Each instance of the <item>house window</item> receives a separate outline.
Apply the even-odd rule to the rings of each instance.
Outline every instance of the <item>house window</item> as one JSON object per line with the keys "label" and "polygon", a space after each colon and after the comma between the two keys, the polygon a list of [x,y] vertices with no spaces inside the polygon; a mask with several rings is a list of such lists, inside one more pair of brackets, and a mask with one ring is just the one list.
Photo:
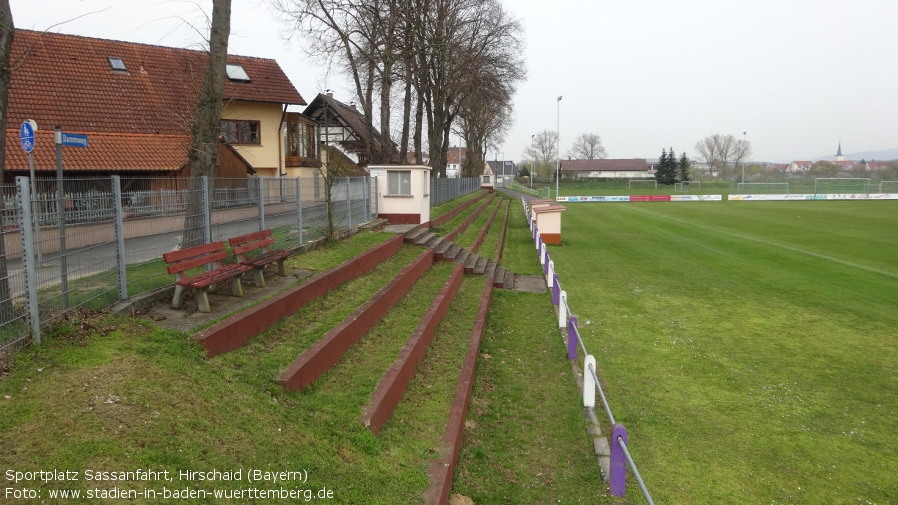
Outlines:
{"label": "house window", "polygon": [[387,175],[388,195],[392,195],[411,196],[411,170],[397,170],[395,171],[387,171]]}
{"label": "house window", "polygon": [[260,144],[260,122],[247,120],[221,120],[221,136],[227,142],[233,144]]}
{"label": "house window", "polygon": [[250,78],[242,66],[238,64],[230,64],[230,63],[226,65],[226,71],[228,79],[232,81],[245,82],[251,82]]}
{"label": "house window", "polygon": [[109,56],[108,60],[112,69],[118,71],[128,71],[124,63],[122,58],[118,57],[113,57]]}

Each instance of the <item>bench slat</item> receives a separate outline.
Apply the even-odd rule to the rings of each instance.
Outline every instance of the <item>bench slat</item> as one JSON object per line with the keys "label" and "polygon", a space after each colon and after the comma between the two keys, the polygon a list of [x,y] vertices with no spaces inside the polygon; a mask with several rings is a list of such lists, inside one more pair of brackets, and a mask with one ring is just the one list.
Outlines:
{"label": "bench slat", "polygon": [[169,252],[163,254],[163,258],[166,263],[171,263],[181,261],[185,259],[225,249],[223,240],[210,243]]}

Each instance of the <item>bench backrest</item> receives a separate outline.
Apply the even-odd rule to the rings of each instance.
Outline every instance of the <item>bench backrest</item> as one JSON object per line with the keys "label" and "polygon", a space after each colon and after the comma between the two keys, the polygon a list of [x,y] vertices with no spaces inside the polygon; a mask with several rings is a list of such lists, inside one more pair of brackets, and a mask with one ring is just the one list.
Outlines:
{"label": "bench backrest", "polygon": [[266,252],[267,248],[275,242],[270,229],[266,229],[237,237],[230,238],[229,243],[232,248],[235,255],[242,258],[246,253],[260,248],[262,252]]}
{"label": "bench backrest", "polygon": [[223,241],[218,241],[210,243],[170,252],[162,254],[164,261],[170,265],[167,268],[169,274],[177,274],[190,269],[206,265],[211,263],[215,265],[215,268],[219,268],[221,260],[227,258],[228,254]]}

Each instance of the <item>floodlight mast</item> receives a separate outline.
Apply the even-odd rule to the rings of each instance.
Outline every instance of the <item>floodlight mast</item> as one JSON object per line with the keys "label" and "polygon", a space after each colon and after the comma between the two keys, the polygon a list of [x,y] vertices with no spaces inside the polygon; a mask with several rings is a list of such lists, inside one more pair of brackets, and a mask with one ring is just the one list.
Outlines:
{"label": "floodlight mast", "polygon": [[560,164],[560,101],[562,100],[562,96],[557,96],[557,112],[556,137],[557,141],[556,152],[556,189],[555,198],[557,202],[559,194],[559,186]]}

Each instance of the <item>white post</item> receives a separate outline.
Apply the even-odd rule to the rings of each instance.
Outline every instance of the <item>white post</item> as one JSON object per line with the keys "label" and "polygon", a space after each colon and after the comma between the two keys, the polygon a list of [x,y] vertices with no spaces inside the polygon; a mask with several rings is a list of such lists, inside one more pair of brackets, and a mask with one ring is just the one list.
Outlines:
{"label": "white post", "polygon": [[540,242],[539,246],[539,257],[540,267],[544,267],[546,263],[547,254],[546,256],[546,246],[544,243]]}
{"label": "white post", "polygon": [[558,316],[559,329],[563,329],[566,328],[567,322],[567,298],[566,291],[562,290],[559,295]]}
{"label": "white post", "polygon": [[554,259],[549,261],[548,271],[546,279],[547,283],[547,287],[551,290],[554,284]]}
{"label": "white post", "polygon": [[583,376],[583,399],[584,407],[595,407],[596,384],[592,373],[589,369],[589,366],[592,365],[592,370],[596,370],[596,361],[593,355],[587,355],[584,360]]}

